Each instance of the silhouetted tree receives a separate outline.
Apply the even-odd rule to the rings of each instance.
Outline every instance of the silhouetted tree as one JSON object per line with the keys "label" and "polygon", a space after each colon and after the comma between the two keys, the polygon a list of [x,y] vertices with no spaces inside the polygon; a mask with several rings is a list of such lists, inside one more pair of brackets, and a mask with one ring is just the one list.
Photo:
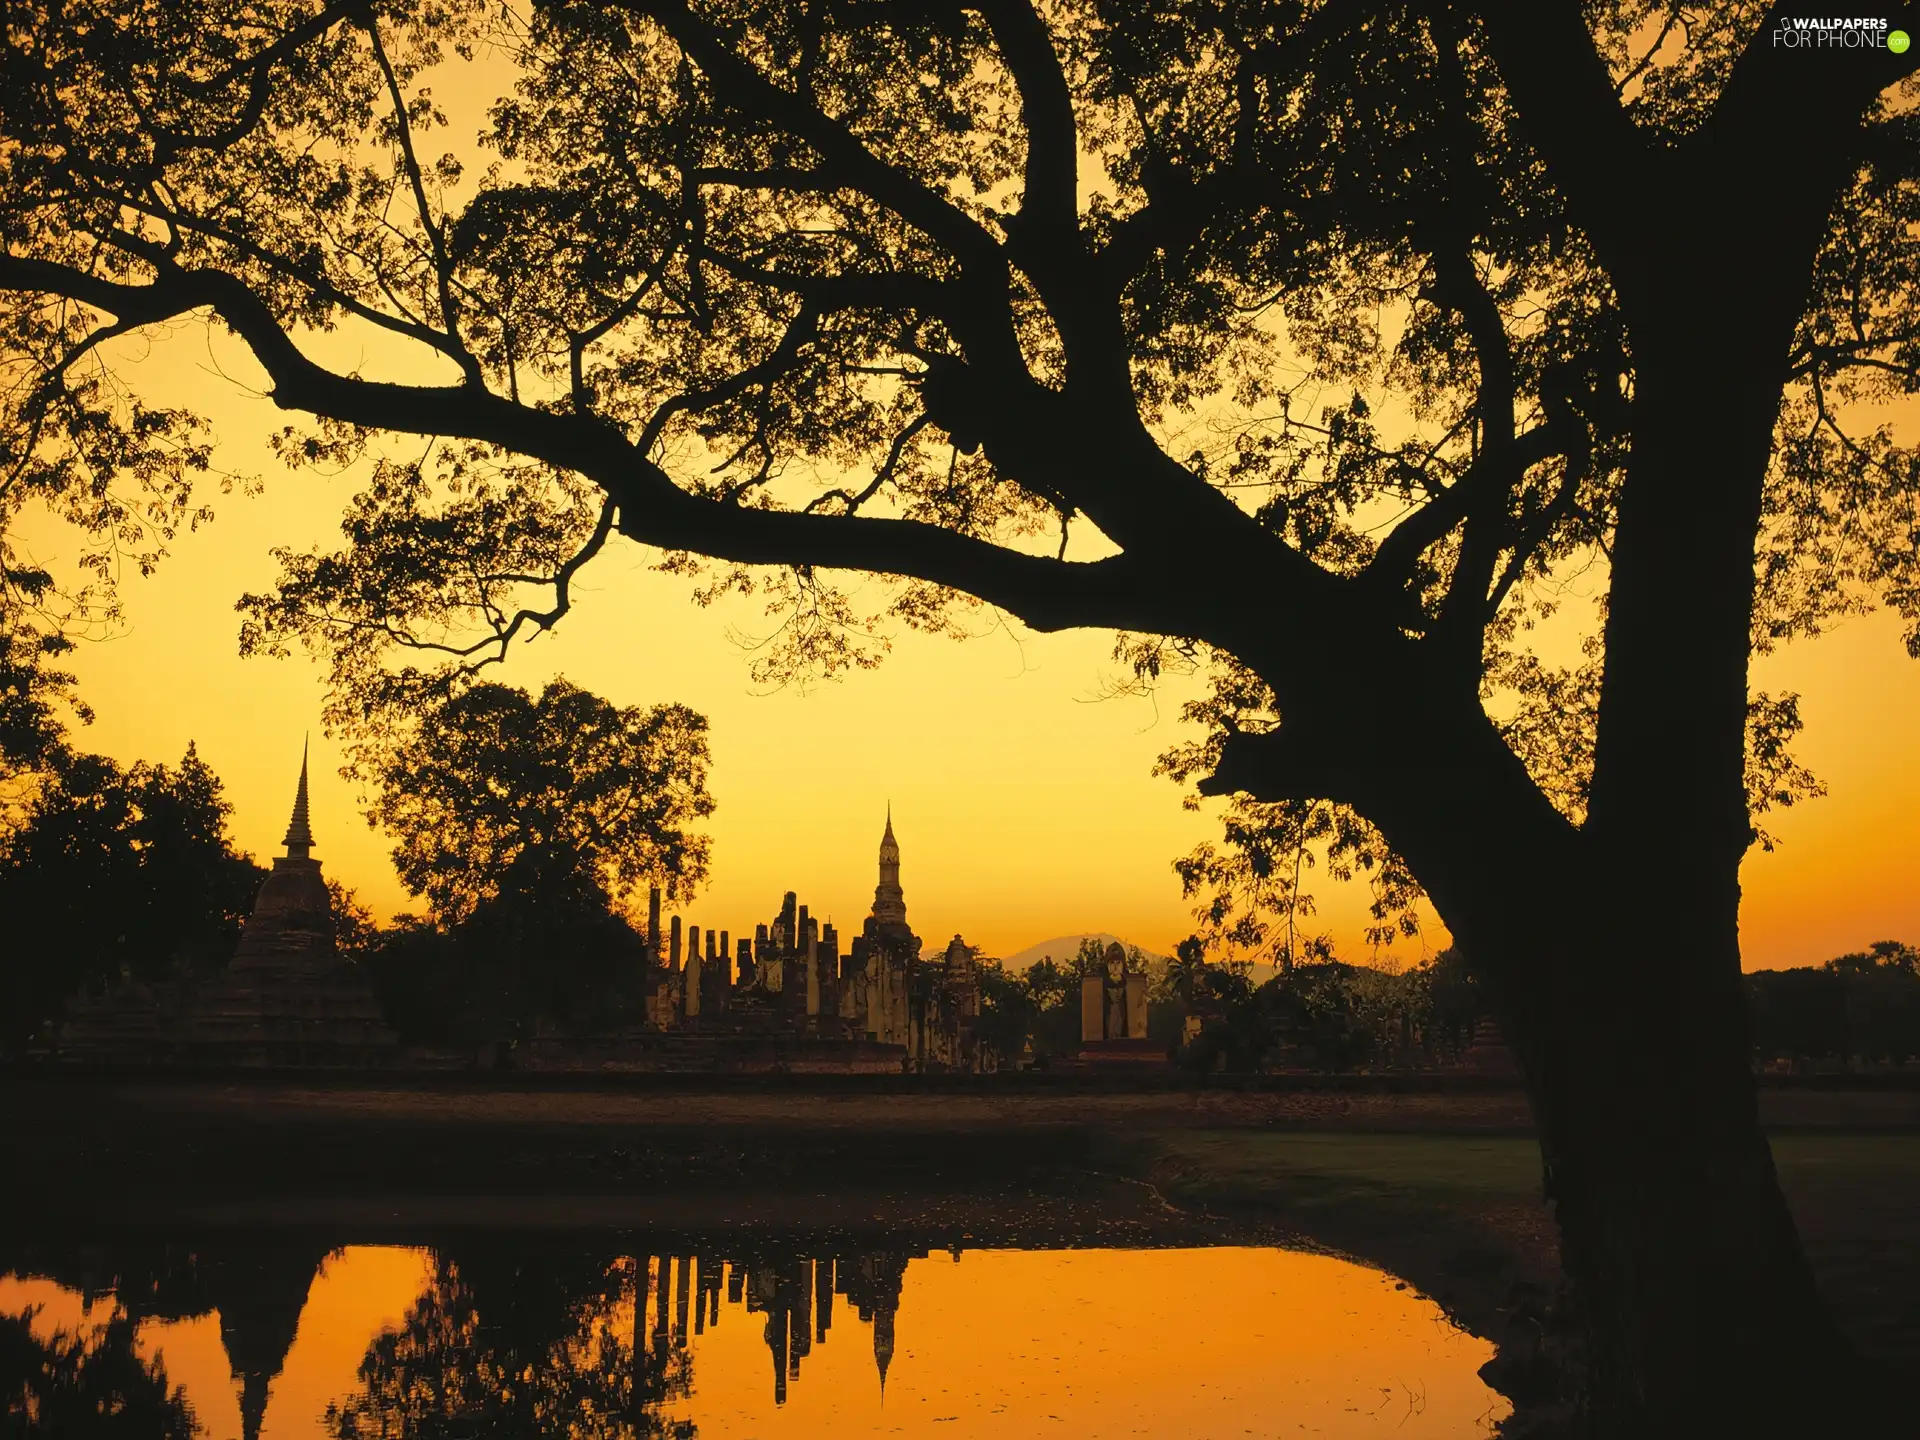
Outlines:
{"label": "silhouetted tree", "polygon": [[1168,993],[1191,1008],[1204,988],[1207,972],[1204,944],[1199,936],[1190,936],[1177,943],[1174,957],[1163,978],[1163,983]]}
{"label": "silhouetted tree", "polygon": [[[74,675],[56,667],[74,643],[68,636],[26,625],[18,607],[0,601],[0,806],[16,805],[23,797],[19,792],[26,778],[55,768],[71,755],[65,724],[68,715],[90,721],[92,712],[74,695]],[[0,808],[0,825],[15,818]]]}
{"label": "silhouetted tree", "polygon": [[1025,984],[1041,1009],[1050,1009],[1076,1000],[1078,976],[1074,971],[1057,963],[1048,955],[1029,966],[1024,977]]}
{"label": "silhouetted tree", "polygon": [[651,879],[676,896],[688,894],[705,874],[710,843],[685,827],[714,810],[704,783],[709,757],[705,719],[682,706],[620,707],[558,679],[537,696],[498,684],[478,685],[434,707],[383,753],[373,817],[400,841],[393,857],[402,882],[445,922],[460,922],[486,901],[512,896],[575,900],[603,908]]}
{"label": "silhouetted tree", "polygon": [[1428,1025],[1426,1047],[1431,1057],[1446,1057],[1466,1049],[1480,1020],[1492,1011],[1484,999],[1463,954],[1455,947],[1448,947],[1419,967],[1417,971],[1427,990]]}
{"label": "silhouetted tree", "polygon": [[86,1337],[59,1331],[44,1339],[33,1332],[34,1311],[0,1317],[0,1433],[13,1440],[193,1440],[199,1428],[180,1388],[171,1386],[161,1360],[141,1358],[135,1347],[135,1321],[121,1314]]}
{"label": "silhouetted tree", "polygon": [[485,900],[464,919],[445,927],[419,923],[398,925],[380,935],[364,961],[366,972],[393,1024],[405,1038],[469,1047],[481,1042],[522,1039],[542,1019],[589,1029],[639,1020],[645,962],[644,942],[626,919],[608,908],[604,896],[590,886],[548,887],[528,891],[514,890]]}
{"label": "silhouetted tree", "polygon": [[1820,966],[1756,972],[1747,978],[1753,1000],[1755,1054],[1762,1062],[1779,1060],[1837,1067],[1884,1063],[1903,1064],[1920,1053],[1920,951],[1899,941],[1879,941],[1864,951],[1839,956]]}
{"label": "silhouetted tree", "polygon": [[1003,1069],[1016,1069],[1019,1064],[1039,1013],[1039,1006],[1025,976],[1009,974],[999,962],[985,959],[975,965],[981,997],[977,1031],[981,1043],[994,1051]]}
{"label": "silhouetted tree", "polygon": [[1106,972],[1106,943],[1094,937],[1085,937],[1079,942],[1075,956],[1071,963],[1071,972],[1076,982],[1090,975],[1104,976]]}
{"label": "silhouetted tree", "polygon": [[656,1355],[635,1319],[634,1263],[601,1256],[591,1268],[547,1254],[526,1265],[467,1249],[467,1260],[436,1256],[433,1276],[399,1328],[375,1339],[360,1366],[360,1391],[327,1407],[327,1427],[342,1440],[421,1440],[494,1434],[539,1437],[594,1436],[614,1440],[691,1440],[696,1427],[661,1414],[660,1398],[687,1393],[691,1358],[682,1344]]}
{"label": "silhouetted tree", "polygon": [[1920,949],[1897,941],[1885,940],[1872,943],[1866,951],[1848,953],[1828,961],[1824,968],[1833,973],[1844,975],[1868,975],[1894,972],[1909,975],[1920,974]]}
{"label": "silhouetted tree", "polygon": [[432,906],[438,925],[406,924],[366,942],[368,971],[398,1029],[411,1038],[462,1044],[519,1036],[542,1017],[590,1025],[636,1017],[644,967],[642,941],[619,912],[619,904],[639,883],[657,881],[674,894],[687,894],[705,873],[709,841],[686,827],[714,809],[704,784],[709,755],[703,718],[680,706],[620,707],[559,680],[536,697],[502,685],[475,685],[389,732],[380,748],[380,793],[372,815],[400,840],[394,854],[402,881]]}
{"label": "silhouetted tree", "polygon": [[330,876],[326,882],[333,914],[336,949],[341,958],[351,964],[359,964],[380,941],[380,929],[369,907],[360,901],[356,891]]}
{"label": "silhouetted tree", "polygon": [[1752,1003],[1755,1056],[1762,1060],[1830,1062],[1836,1067],[1844,1065],[1849,1055],[1846,984],[1837,973],[1806,966],[1754,973],[1747,981]]}
{"label": "silhouetted tree", "polygon": [[1081,1043],[1080,976],[1076,962],[1058,963],[1049,955],[1028,967],[1022,981],[1035,1006],[1031,1029],[1037,1061],[1043,1063],[1051,1057],[1069,1055],[1077,1051]]}
{"label": "silhouetted tree", "polygon": [[14,1039],[56,1013],[63,999],[83,988],[111,982],[124,974],[150,981],[179,964],[217,969],[229,959],[266,871],[235,851],[225,825],[231,809],[218,778],[190,744],[178,767],[140,763],[124,770],[103,756],[75,755],[39,782],[17,828],[0,836],[0,913],[5,915],[9,942],[4,949],[6,1034]]}
{"label": "silhouetted tree", "polygon": [[[331,660],[339,724],[374,723],[565,616],[581,569],[619,535],[721,590],[758,591],[782,627],[755,666],[767,678],[871,662],[886,620],[938,628],[967,595],[1043,629],[1114,627],[1144,681],[1187,662],[1209,669],[1208,740],[1171,760],[1247,829],[1310,827],[1303,806],[1341,806],[1346,863],[1390,877],[1385,924],[1418,882],[1475,968],[1521,1058],[1591,1360],[1590,1413],[1617,1434],[1836,1426],[1853,1361],[1816,1295],[1758,1125],[1737,933],[1738,871],[1760,805],[1807,789],[1784,749],[1789,701],[1748,693],[1750,652],[1876,597],[1920,614],[1912,455],[1848,416],[1917,388],[1915,53],[1781,43],[1784,6],[1595,0],[1236,5],[731,5],[722,0],[226,5],[87,0],[10,11],[3,63],[5,287],[14,494],[56,494],[77,520],[111,531],[118,475],[170,515],[202,449],[192,416],[144,408],[103,374],[106,341],[131,328],[210,313],[249,347],[277,404],[318,419],[281,442],[295,460],[373,462],[336,554],[285,554],[282,584],[250,600],[249,648],[311,643]],[[483,45],[518,68],[482,139],[500,165],[468,170],[433,153],[435,60]],[[1562,576],[1599,565],[1607,602],[1588,666],[1556,670],[1523,645]],[[297,337],[339,323],[428,357],[414,384],[327,367]],[[861,607],[834,571],[898,577]],[[1069,559],[1075,522],[1104,540],[1104,559]],[[407,645],[456,663],[432,672],[390,662]]]}

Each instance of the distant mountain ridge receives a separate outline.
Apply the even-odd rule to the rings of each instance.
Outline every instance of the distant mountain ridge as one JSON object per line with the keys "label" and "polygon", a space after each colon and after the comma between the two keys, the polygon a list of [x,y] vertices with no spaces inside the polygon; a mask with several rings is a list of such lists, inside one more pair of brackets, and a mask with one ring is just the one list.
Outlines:
{"label": "distant mountain ridge", "polygon": [[[1117,940],[1125,948],[1133,942],[1109,932],[1082,932],[1052,938],[1027,947],[1002,959],[1002,966],[1010,972],[1023,972],[1033,964],[1049,956],[1057,963],[1070,962],[1077,955],[1081,941],[1088,939],[1097,940],[1103,947]],[[1170,961],[1170,957],[1156,953],[1144,947],[1139,947],[1148,960],[1150,970],[1157,972]]]}

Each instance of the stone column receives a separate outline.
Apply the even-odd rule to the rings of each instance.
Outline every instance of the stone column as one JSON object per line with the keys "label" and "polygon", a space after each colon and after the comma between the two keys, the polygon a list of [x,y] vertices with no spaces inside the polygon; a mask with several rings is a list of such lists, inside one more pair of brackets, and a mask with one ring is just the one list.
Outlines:
{"label": "stone column", "polygon": [[811,927],[807,926],[808,932],[805,945],[806,987],[805,1012],[810,1021],[817,1018],[821,1012],[822,991],[820,969],[820,953],[817,939],[811,932]]}
{"label": "stone column", "polygon": [[887,969],[889,973],[890,1027],[894,1041],[912,1046],[911,1019],[912,958],[889,955],[887,961]]}
{"label": "stone column", "polygon": [[[669,1297],[671,1281],[671,1259],[664,1254],[653,1258],[655,1305],[653,1317],[652,1346],[656,1355],[664,1356],[667,1350],[669,1333]],[[634,1347],[639,1348],[640,1341],[637,1334]]]}
{"label": "stone column", "polygon": [[1103,974],[1091,973],[1083,976],[1081,983],[1081,1026],[1083,1043],[1105,1039],[1105,979]]}
{"label": "stone column", "polygon": [[822,927],[820,938],[820,995],[818,1014],[825,1016],[838,1016],[840,1012],[839,991],[839,956],[835,928],[830,924]]}
{"label": "stone column", "polygon": [[1127,1033],[1129,1039],[1147,1039],[1147,996],[1148,984],[1146,975],[1136,972],[1127,976],[1125,982],[1125,1002]]}
{"label": "stone column", "polygon": [[886,952],[869,942],[866,957],[867,1030],[876,1041],[889,1042],[888,966]]}
{"label": "stone column", "polygon": [[680,974],[682,958],[683,920],[677,915],[670,920],[667,954],[660,1003],[660,1025],[664,1028],[672,1026],[679,1017]]}
{"label": "stone column", "polygon": [[751,941],[743,937],[738,941],[737,960],[738,969],[737,984],[742,990],[752,985],[755,977],[755,971]]}
{"label": "stone column", "polygon": [[700,951],[701,935],[700,926],[691,926],[688,935],[688,954],[683,974],[683,1014],[690,1020],[698,1017],[701,1012],[702,990],[702,959]]}
{"label": "stone column", "polygon": [[765,1334],[772,1360],[774,1375],[774,1401],[776,1406],[785,1404],[787,1396],[790,1314],[785,1308],[776,1304],[769,1307]]}
{"label": "stone column", "polygon": [[704,1332],[707,1312],[707,1303],[711,1266],[711,1261],[703,1267],[697,1252],[692,1258],[693,1273],[694,1277],[692,1286],[694,1306],[693,1323],[693,1333],[696,1337]]}
{"label": "stone column", "polygon": [[807,946],[811,923],[805,906],[798,906],[791,930],[791,941],[782,951],[780,961],[781,987],[781,1011],[789,1026],[796,1029],[804,1026],[808,1003]]}
{"label": "stone column", "polygon": [[814,1272],[815,1286],[815,1325],[817,1342],[824,1343],[833,1318],[834,1274],[834,1260],[829,1257],[816,1260]]}
{"label": "stone column", "polygon": [[676,1269],[675,1308],[673,1338],[676,1344],[684,1345],[687,1339],[690,1302],[690,1257],[680,1256]]}
{"label": "stone column", "polygon": [[726,932],[707,931],[707,951],[702,970],[702,1011],[711,1017],[724,1013],[728,1007],[731,964]]}
{"label": "stone column", "polygon": [[653,885],[649,892],[648,922],[643,953],[645,970],[642,986],[642,1012],[650,1023],[656,1020],[656,994],[659,983],[662,957],[661,912],[661,888]]}

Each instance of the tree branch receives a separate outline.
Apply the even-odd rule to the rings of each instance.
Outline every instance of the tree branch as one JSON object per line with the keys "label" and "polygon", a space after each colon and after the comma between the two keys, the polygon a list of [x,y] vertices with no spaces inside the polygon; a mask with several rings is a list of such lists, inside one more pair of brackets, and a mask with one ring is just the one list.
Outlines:
{"label": "tree branch", "polygon": [[1466,237],[1434,246],[1435,294],[1460,315],[1472,342],[1480,371],[1476,407],[1481,422],[1483,455],[1491,462],[1485,472],[1488,481],[1468,498],[1463,516],[1466,528],[1435,629],[1436,636],[1454,636],[1463,655],[1470,648],[1477,669],[1479,613],[1511,526],[1510,499],[1525,470],[1514,464],[1516,381],[1512,350],[1497,302],[1479,275]]}
{"label": "tree branch", "polygon": [[1050,308],[1064,308],[1070,315],[1084,308],[1075,296],[1085,256],[1079,233],[1077,181],[1078,135],[1070,93],[1047,25],[1028,0],[984,0],[980,7],[1018,92],[1027,143],[1021,208],[1009,223],[1012,254],[1048,296]]}
{"label": "tree branch", "polygon": [[[1530,143],[1539,151],[1580,227],[1589,235],[1617,283],[1636,268],[1632,251],[1648,222],[1641,196],[1643,177],[1661,161],[1619,102],[1605,63],[1591,40],[1577,0],[1493,0],[1477,8],[1486,39]],[[1428,9],[1436,13],[1447,7],[1431,0]]]}
{"label": "tree branch", "polygon": [[960,260],[997,268],[1003,262],[998,241],[977,222],[929,186],[880,159],[842,124],[832,119],[804,99],[781,88],[725,44],[718,32],[677,0],[627,0],[630,9],[653,17],[711,80],[726,101],[780,125],[820,154],[824,170],[838,181],[880,203],[948,248]]}
{"label": "tree branch", "polygon": [[459,313],[452,291],[453,269],[442,228],[433,215],[425,189],[424,178],[413,144],[411,125],[401,87],[379,35],[377,16],[369,9],[361,19],[394,109],[394,122],[404,165],[421,224],[429,241],[444,329],[453,354],[469,381],[475,387],[485,386],[479,361],[467,349],[459,335]]}
{"label": "tree branch", "polygon": [[1384,537],[1362,576],[1363,584],[1389,592],[1405,584],[1422,552],[1441,539],[1491,496],[1508,494],[1527,469],[1562,452],[1563,439],[1551,424],[1536,427],[1517,437],[1504,456],[1483,450],[1460,479],[1411,514]]}
{"label": "tree branch", "polygon": [[237,142],[261,122],[270,99],[273,68],[308,42],[323,36],[344,19],[357,16],[366,10],[366,0],[338,0],[287,32],[249,59],[235,64],[221,74],[188,87],[206,93],[217,92],[245,76],[248,91],[239,116],[230,124],[206,135],[176,131],[151,120],[147,121],[154,137],[154,166],[162,170],[179,156],[198,150],[223,150]]}
{"label": "tree branch", "polygon": [[468,386],[410,386],[342,376],[315,364],[300,352],[261,299],[236,277],[217,271],[180,269],[161,260],[158,280],[145,286],[109,280],[45,260],[0,256],[0,289],[64,296],[116,317],[123,326],[154,323],[209,309],[238,334],[269,374],[274,402],[351,424],[406,434],[453,436],[491,444],[589,477],[619,506],[619,531],[643,543],[744,563],[806,566],[908,575],[975,595],[1043,631],[1089,626],[1149,630],[1182,629],[1175,615],[1178,577],[1125,553],[1092,563],[1035,557],[924,522],[753,509],[706,499],[685,492],[608,423],[595,417],[532,409]]}

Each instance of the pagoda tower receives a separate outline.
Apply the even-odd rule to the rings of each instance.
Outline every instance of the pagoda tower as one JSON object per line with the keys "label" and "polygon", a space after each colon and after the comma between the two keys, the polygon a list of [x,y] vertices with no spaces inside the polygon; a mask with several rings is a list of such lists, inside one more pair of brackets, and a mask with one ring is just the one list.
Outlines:
{"label": "pagoda tower", "polygon": [[864,1030],[869,1037],[888,1044],[909,1044],[912,1032],[911,997],[913,968],[920,961],[921,943],[908,926],[903,890],[900,884],[900,848],[892,828],[890,804],[879,849],[879,877],[872,910],[850,950],[851,970],[864,977],[864,983],[856,981],[865,1001],[851,1000],[851,1011],[842,1011],[854,1020],[856,1032]]}
{"label": "pagoda tower", "polygon": [[889,803],[885,827],[879,850],[879,880],[876,889],[870,928],[893,928],[905,933],[907,924],[904,896],[899,877],[900,863],[900,850],[892,828]]}
{"label": "pagoda tower", "polygon": [[305,746],[291,819],[283,840],[287,853],[274,859],[225,975],[190,1006],[183,1037],[186,1060],[192,1064],[288,1067],[385,1065],[397,1059],[398,1045],[370,989],[338,954],[332,903],[320,863],[310,855],[315,843],[309,815],[308,757]]}
{"label": "pagoda tower", "polygon": [[287,854],[274,858],[272,871],[258,893],[252,915],[245,924],[231,971],[232,975],[291,981],[332,971],[338,965],[332,904],[319,863],[309,854],[314,845],[309,813],[308,755],[305,745],[292,815],[283,841]]}

